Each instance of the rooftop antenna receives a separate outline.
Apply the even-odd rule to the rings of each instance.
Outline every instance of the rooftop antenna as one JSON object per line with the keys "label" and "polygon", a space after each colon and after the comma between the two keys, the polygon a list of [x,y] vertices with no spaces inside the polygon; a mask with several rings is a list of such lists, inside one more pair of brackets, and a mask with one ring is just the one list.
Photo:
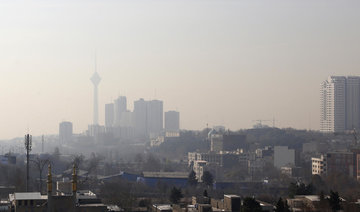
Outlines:
{"label": "rooftop antenna", "polygon": [[32,149],[32,136],[30,134],[26,134],[25,137],[25,143],[24,141],[26,152],[26,192],[29,192],[29,183],[30,179],[29,174],[29,161],[30,163],[29,156],[31,155],[29,155]]}

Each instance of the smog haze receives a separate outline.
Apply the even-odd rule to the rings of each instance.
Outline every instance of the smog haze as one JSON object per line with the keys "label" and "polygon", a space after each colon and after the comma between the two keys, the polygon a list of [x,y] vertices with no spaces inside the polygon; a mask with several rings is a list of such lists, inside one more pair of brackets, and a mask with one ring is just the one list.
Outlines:
{"label": "smog haze", "polygon": [[95,51],[97,71],[102,79],[99,85],[99,123],[104,124],[104,105],[122,95],[128,98],[129,107],[133,109],[133,102],[139,98],[164,100],[164,110],[178,110],[181,114],[180,128],[185,129],[202,129],[207,126],[223,125],[233,130],[252,127],[256,119],[276,119],[276,126],[319,130],[319,95],[320,83],[330,75],[359,75],[360,61],[357,57],[360,53],[359,1],[224,1],[220,0],[200,1],[123,1],[9,1],[0,2],[0,95],[1,101],[0,118],[0,140],[22,136],[29,130],[34,135],[57,134],[60,121],[72,121],[76,133],[83,132],[92,121],[93,86],[90,79],[95,70]]}

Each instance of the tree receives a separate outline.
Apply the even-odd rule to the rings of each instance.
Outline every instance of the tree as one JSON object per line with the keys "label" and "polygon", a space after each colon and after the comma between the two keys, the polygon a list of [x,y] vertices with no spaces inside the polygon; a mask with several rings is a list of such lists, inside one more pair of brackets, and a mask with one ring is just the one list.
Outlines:
{"label": "tree", "polygon": [[208,186],[211,186],[213,183],[213,178],[212,174],[208,171],[204,171],[202,178],[203,183]]}
{"label": "tree", "polygon": [[275,212],[290,212],[290,210],[286,200],[282,200],[282,198],[280,197],[276,205],[276,207]]}
{"label": "tree", "polygon": [[321,191],[319,197],[320,201],[319,202],[319,209],[320,207],[323,211],[324,209],[324,211],[329,209],[329,203],[328,199],[326,199],[323,191]]}
{"label": "tree", "polygon": [[281,197],[280,197],[276,205],[276,207],[275,212],[283,212],[284,210],[284,204]]}
{"label": "tree", "polygon": [[314,192],[314,187],[311,183],[307,185],[306,185],[303,183],[297,183],[292,182],[289,186],[289,196],[292,197],[296,195],[312,195]]}
{"label": "tree", "polygon": [[243,201],[242,212],[261,212],[262,210],[261,206],[260,205],[254,198],[250,197],[245,197]]}
{"label": "tree", "polygon": [[101,161],[105,158],[97,154],[93,153],[91,153],[91,155],[88,161],[86,162],[88,162],[86,170],[91,174],[95,174],[96,176],[98,167],[99,166]]}
{"label": "tree", "polygon": [[109,182],[106,182],[100,186],[100,190],[99,194],[106,205],[107,204],[113,204],[117,205],[122,208],[126,209],[135,206],[136,200],[136,199],[130,191],[134,188],[133,184],[121,179],[117,179]]}
{"label": "tree", "polygon": [[42,174],[45,167],[46,169],[46,165],[50,163],[50,160],[46,158],[47,159],[42,159],[39,157],[37,157],[34,159],[30,161],[33,162],[36,166],[37,170],[38,168],[39,174],[39,191],[41,194],[42,190]]}
{"label": "tree", "polygon": [[338,192],[333,192],[335,191],[330,190],[330,193],[329,204],[332,210],[333,211],[337,211],[341,209],[340,202],[341,202]]}
{"label": "tree", "polygon": [[322,191],[326,191],[329,190],[327,185],[326,183],[320,175],[313,175],[311,181],[312,184],[315,188],[316,192]]}
{"label": "tree", "polygon": [[153,155],[151,154],[149,154],[145,163],[144,162],[143,171],[160,171],[161,167],[161,165],[160,160]]}
{"label": "tree", "polygon": [[74,166],[78,169],[80,169],[80,168],[82,165],[85,159],[85,158],[81,153],[80,155],[76,155],[73,157],[73,161],[71,165],[76,165]]}
{"label": "tree", "polygon": [[205,197],[208,197],[208,194],[206,188],[203,193],[204,198]]}
{"label": "tree", "polygon": [[187,180],[188,185],[192,186],[196,186],[197,184],[196,174],[193,170],[189,173],[188,178],[188,182]]}
{"label": "tree", "polygon": [[169,199],[171,203],[176,204],[178,203],[183,196],[180,187],[179,189],[175,187],[174,186],[171,190],[170,197]]}
{"label": "tree", "polygon": [[290,212],[290,208],[288,204],[286,198],[284,201],[284,212]]}

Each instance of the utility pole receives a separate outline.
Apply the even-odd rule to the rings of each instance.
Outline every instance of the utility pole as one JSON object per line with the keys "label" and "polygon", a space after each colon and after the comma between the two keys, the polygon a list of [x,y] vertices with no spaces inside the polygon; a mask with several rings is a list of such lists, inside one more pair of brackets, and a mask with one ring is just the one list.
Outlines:
{"label": "utility pole", "polygon": [[26,162],[27,167],[25,168],[27,168],[26,179],[26,192],[29,192],[29,154],[32,149],[32,136],[28,134],[26,134],[25,137],[25,144],[26,154],[27,164]]}

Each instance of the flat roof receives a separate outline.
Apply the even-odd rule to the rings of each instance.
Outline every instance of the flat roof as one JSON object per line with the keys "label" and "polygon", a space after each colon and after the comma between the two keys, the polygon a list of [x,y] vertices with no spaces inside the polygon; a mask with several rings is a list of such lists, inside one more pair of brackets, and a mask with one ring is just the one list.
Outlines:
{"label": "flat roof", "polygon": [[89,203],[85,204],[79,204],[79,207],[108,207],[104,204],[100,203]]}
{"label": "flat roof", "polygon": [[224,197],[233,198],[239,198],[241,197],[237,195],[233,195],[229,194],[230,195],[224,195]]}
{"label": "flat roof", "polygon": [[143,172],[144,177],[155,178],[188,178],[188,174],[190,173],[184,172]]}
{"label": "flat roof", "polygon": [[9,195],[10,199],[11,200],[34,200],[47,199],[47,196],[45,195],[41,195],[40,192],[20,192],[18,193],[11,194]]}
{"label": "flat roof", "polygon": [[165,205],[153,205],[154,207],[160,210],[172,210],[172,209],[171,205],[167,204],[163,204]]}

